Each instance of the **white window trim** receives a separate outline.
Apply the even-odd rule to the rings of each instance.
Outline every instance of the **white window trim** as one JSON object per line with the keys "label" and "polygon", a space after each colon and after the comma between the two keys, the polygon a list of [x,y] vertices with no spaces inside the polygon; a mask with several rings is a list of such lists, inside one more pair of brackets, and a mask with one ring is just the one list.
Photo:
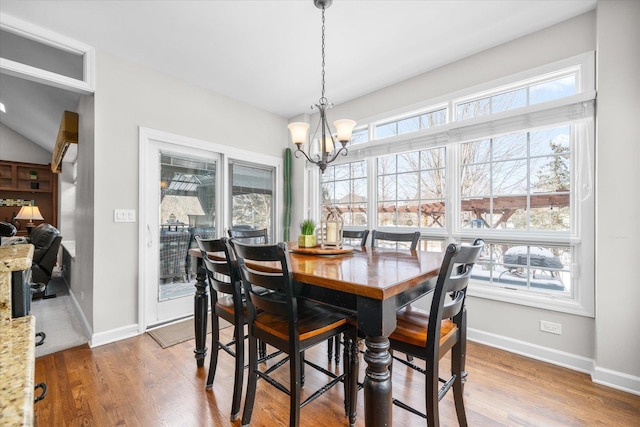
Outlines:
{"label": "white window trim", "polygon": [[[448,209],[446,215],[446,227],[442,229],[421,229],[422,236],[427,239],[461,241],[483,236],[490,241],[562,244],[572,247],[574,263],[572,267],[572,296],[543,294],[499,288],[491,285],[472,283],[468,295],[590,317],[595,316],[595,219],[595,208],[593,188],[595,134],[594,130],[595,100],[595,52],[589,52],[449,94],[402,109],[376,115],[359,122],[368,123],[370,139],[367,143],[349,147],[349,155],[335,162],[337,164],[367,160],[370,176],[376,176],[376,157],[446,145],[447,164],[456,166],[447,168],[447,206],[454,206],[453,202],[459,203],[459,169],[457,164],[459,143],[479,138],[486,138],[514,132],[525,131],[567,123],[586,130],[587,146],[572,147],[583,158],[574,157],[572,168],[573,185],[571,204],[582,214],[578,217],[572,217],[572,225],[577,228],[564,235],[542,232],[510,233],[507,237],[496,230],[461,229],[459,222],[459,209]],[[525,81],[544,80],[569,73],[576,69],[580,69],[576,95],[462,121],[451,121],[445,125],[377,140],[373,139],[376,125],[439,109],[444,104],[449,105],[448,113],[453,115],[456,103],[478,98],[483,94],[493,94],[505,88],[521,86]],[[320,174],[307,172],[310,212],[320,212]],[[377,228],[376,179],[369,179],[368,190],[369,229]],[[579,176],[579,164],[586,165],[587,176]],[[306,171],[318,170],[309,164]],[[402,228],[392,227],[398,232]]]}
{"label": "white window trim", "polygon": [[52,86],[67,89],[82,94],[89,95],[94,93],[95,87],[95,48],[78,41],[33,24],[2,13],[0,13],[0,29],[17,35],[52,47],[59,50],[79,55],[83,57],[83,80],[76,79],[0,57],[0,73],[23,78],[32,81]]}

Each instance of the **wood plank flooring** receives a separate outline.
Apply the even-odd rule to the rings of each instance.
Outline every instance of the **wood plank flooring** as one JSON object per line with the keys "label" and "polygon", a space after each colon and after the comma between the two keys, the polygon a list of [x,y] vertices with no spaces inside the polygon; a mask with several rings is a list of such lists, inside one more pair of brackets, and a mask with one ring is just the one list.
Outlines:
{"label": "wood plank flooring", "polygon": [[[92,349],[85,345],[41,357],[36,360],[36,382],[46,382],[48,389],[47,398],[35,405],[36,426],[241,426],[240,420],[229,422],[233,376],[233,359],[221,351],[213,390],[205,391],[207,368],[197,368],[193,356],[194,340],[188,341],[163,350],[150,336],[144,335]],[[593,383],[587,375],[474,343],[469,343],[467,360],[468,380],[465,387],[465,402],[470,426],[640,426],[640,397]],[[337,386],[301,410],[301,427],[343,426],[349,424],[344,416],[342,387]],[[257,396],[251,426],[288,426],[288,397],[263,381],[259,381]],[[424,388],[421,376],[396,362],[393,373],[394,396],[423,408],[422,396]],[[457,426],[451,392],[440,402],[442,426]],[[410,426],[427,425],[420,418],[394,406],[394,426]],[[312,391],[327,378],[307,366],[305,390]],[[324,344],[307,353],[307,357],[324,366],[328,363]],[[358,426],[363,426],[363,391],[358,396]],[[286,363],[280,370],[286,385],[288,369]],[[220,332],[230,337],[231,327]],[[361,379],[366,364],[361,358]]]}

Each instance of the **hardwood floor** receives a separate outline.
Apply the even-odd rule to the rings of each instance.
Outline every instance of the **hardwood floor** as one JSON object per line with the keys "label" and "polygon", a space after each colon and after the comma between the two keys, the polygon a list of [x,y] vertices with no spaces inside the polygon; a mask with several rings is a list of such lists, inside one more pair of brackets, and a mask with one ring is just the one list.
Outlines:
{"label": "hardwood floor", "polygon": [[[189,341],[163,350],[150,336],[144,335],[92,349],[85,345],[41,357],[36,360],[36,382],[46,382],[48,389],[47,398],[35,405],[36,426],[241,426],[240,420],[229,422],[233,376],[233,359],[221,351],[213,390],[205,392],[206,368],[197,369],[193,355],[194,341]],[[465,387],[465,402],[470,426],[640,426],[640,397],[592,383],[588,375],[579,373],[478,344],[469,343],[467,360],[468,380]],[[334,388],[301,410],[301,425],[305,427],[343,426],[348,424],[344,415],[342,387]],[[260,380],[251,426],[288,426],[288,397]],[[422,405],[423,385],[421,375],[408,371],[396,362],[393,373],[395,396],[417,405]],[[448,394],[440,403],[442,426],[457,426],[452,394]],[[410,426],[425,425],[421,419],[394,406],[394,426]],[[325,378],[307,366],[305,389],[312,391]],[[320,346],[306,354],[308,358],[326,366],[326,347]],[[364,426],[362,390],[358,397],[358,426]],[[288,368],[280,367],[285,385]],[[230,336],[231,327],[220,332]],[[361,379],[365,365],[361,358]]]}

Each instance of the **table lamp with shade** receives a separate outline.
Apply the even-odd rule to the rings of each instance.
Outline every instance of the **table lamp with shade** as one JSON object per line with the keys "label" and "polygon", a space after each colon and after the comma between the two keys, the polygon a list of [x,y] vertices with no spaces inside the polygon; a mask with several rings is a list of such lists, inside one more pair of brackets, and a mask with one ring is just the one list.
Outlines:
{"label": "table lamp with shade", "polygon": [[33,205],[23,206],[22,207],[14,219],[24,220],[28,220],[28,223],[26,225],[28,235],[30,235],[32,230],[35,226],[33,222],[35,220],[44,220],[44,219],[37,206]]}

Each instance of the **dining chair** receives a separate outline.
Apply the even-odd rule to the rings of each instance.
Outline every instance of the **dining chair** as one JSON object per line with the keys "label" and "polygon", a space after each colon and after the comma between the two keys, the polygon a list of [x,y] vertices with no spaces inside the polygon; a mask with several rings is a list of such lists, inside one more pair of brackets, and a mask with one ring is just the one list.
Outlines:
{"label": "dining chair", "polygon": [[236,229],[232,228],[228,230],[229,237],[232,238],[240,239],[241,241],[256,244],[268,244],[268,231],[265,227],[265,229],[250,230],[251,229]]}
{"label": "dining chair", "polygon": [[[235,420],[239,417],[244,368],[244,341],[246,337],[243,326],[247,324],[245,299],[243,294],[241,281],[236,261],[226,242],[229,238],[215,239],[204,239],[199,236],[194,236],[202,255],[203,264],[206,271],[210,290],[211,306],[212,341],[210,362],[206,385],[207,390],[212,388],[216,372],[219,351],[222,350],[235,358],[235,366],[234,387],[232,396],[231,421]],[[234,329],[233,340],[227,343],[221,342],[219,334],[220,324],[220,317],[232,324]],[[260,342],[260,358],[261,362],[276,356],[281,352],[276,352],[269,355],[266,354],[266,344]],[[208,253],[217,253],[221,256],[217,259],[211,259]]]}
{"label": "dining chair", "polygon": [[[235,238],[245,243],[258,244],[268,244],[268,229],[252,229],[247,225],[240,225],[228,229],[229,238]],[[266,345],[261,342],[259,350],[259,357],[262,358],[266,357]]]}
{"label": "dining chair", "polygon": [[[463,386],[466,379],[465,364],[467,329],[467,315],[465,305],[466,291],[473,267],[484,245],[482,240],[478,239],[471,245],[463,245],[451,244],[447,246],[435,287],[429,312],[412,307],[399,310],[397,314],[397,326],[389,338],[393,362],[397,361],[425,375],[425,388],[426,414],[397,399],[392,399],[394,404],[426,419],[428,427],[439,427],[439,418],[438,403],[452,387],[459,426],[467,426],[463,397]],[[450,377],[445,380],[439,378],[439,360],[451,351]],[[424,369],[393,354],[395,350],[425,361]],[[441,388],[438,383],[444,383]]]}
{"label": "dining chair", "polygon": [[[368,228],[361,230],[343,230],[343,239],[350,239],[359,240],[359,247],[365,247],[369,232]],[[335,343],[335,362],[337,366],[340,362],[340,337],[335,337],[335,339],[331,339],[327,341],[328,351],[328,359],[331,363],[334,353],[334,341]]]}
{"label": "dining chair", "polygon": [[[206,385],[207,390],[212,388],[216,371],[219,351],[223,350],[235,358],[235,368],[234,385],[232,397],[231,420],[235,420],[239,417],[244,368],[244,325],[246,324],[245,309],[241,292],[240,278],[237,267],[231,258],[226,242],[227,238],[217,239],[204,239],[199,236],[194,236],[202,255],[203,264],[206,270],[210,290],[211,306],[212,341],[210,362]],[[219,335],[220,317],[232,324],[234,329],[233,340],[227,343],[221,342]],[[208,253],[217,252],[224,256],[219,261],[209,258]]]}
{"label": "dining chair", "polygon": [[420,236],[420,232],[384,232],[373,229],[371,232],[371,247],[377,247],[379,241],[397,242],[410,242],[410,250],[416,250],[419,242]]}
{"label": "dining chair", "polygon": [[[300,426],[300,409],[342,381],[345,389],[345,411],[349,417],[350,425],[355,425],[357,391],[358,353],[354,348],[355,329],[346,321],[349,315],[325,305],[298,298],[292,275],[291,265],[286,243],[267,245],[249,245],[232,238],[229,243],[235,252],[247,300],[247,308],[249,340],[249,374],[242,423],[243,427],[249,425],[255,402],[257,381],[259,377],[290,396],[290,426]],[[349,342],[345,344],[343,373],[338,375],[304,359],[304,353],[307,349],[345,332]],[[261,340],[289,355],[289,388],[270,375],[276,365],[258,369],[257,340]],[[301,402],[301,387],[303,383],[304,365],[308,365],[329,377],[329,382]],[[267,261],[275,262],[279,268],[270,268],[266,271],[251,268],[246,263]],[[271,289],[271,293],[266,294],[257,292],[255,287]]]}

